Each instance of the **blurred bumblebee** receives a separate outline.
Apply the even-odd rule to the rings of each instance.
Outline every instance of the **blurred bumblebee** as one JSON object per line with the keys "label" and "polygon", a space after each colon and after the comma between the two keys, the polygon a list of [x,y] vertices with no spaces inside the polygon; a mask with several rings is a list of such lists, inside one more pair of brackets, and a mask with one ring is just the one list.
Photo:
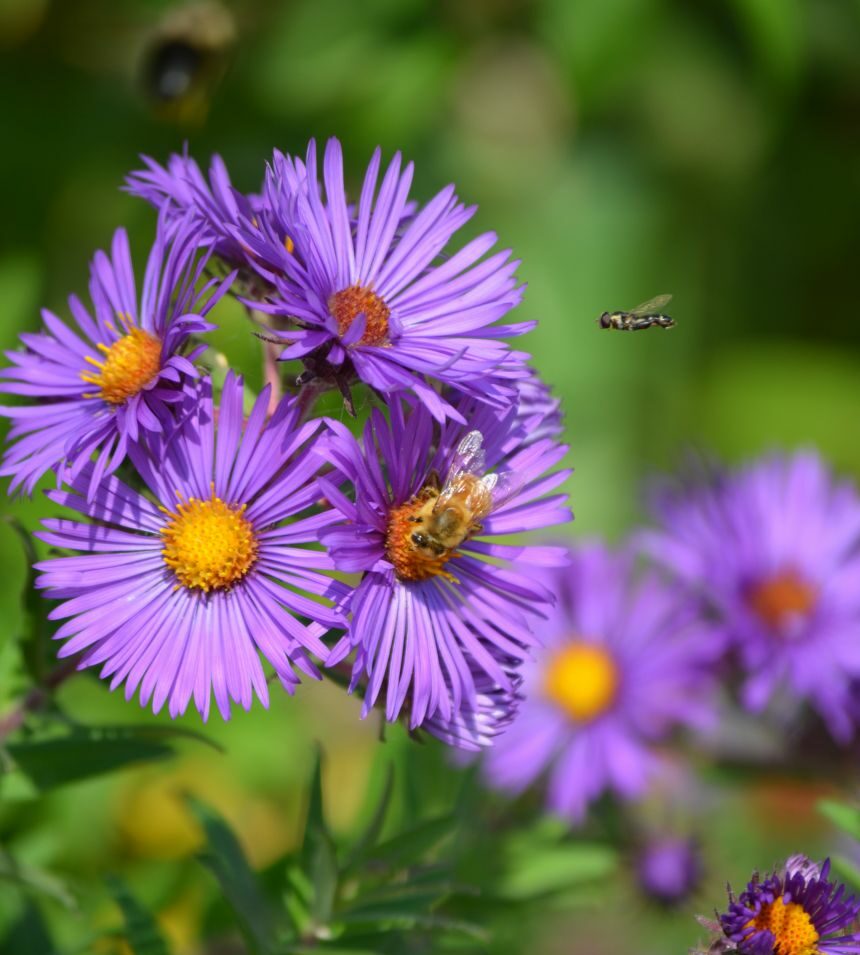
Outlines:
{"label": "blurred bumblebee", "polygon": [[205,119],[213,93],[225,73],[231,51],[236,39],[236,25],[231,12],[216,0],[200,0],[170,11],[157,26],[143,53],[140,71],[142,87],[158,115],[173,122],[188,123],[201,122]]}
{"label": "blurred bumblebee", "polygon": [[670,328],[676,324],[672,318],[661,311],[671,300],[672,295],[660,295],[635,307],[629,311],[604,312],[597,321],[601,328],[625,331],[646,329],[655,326]]}

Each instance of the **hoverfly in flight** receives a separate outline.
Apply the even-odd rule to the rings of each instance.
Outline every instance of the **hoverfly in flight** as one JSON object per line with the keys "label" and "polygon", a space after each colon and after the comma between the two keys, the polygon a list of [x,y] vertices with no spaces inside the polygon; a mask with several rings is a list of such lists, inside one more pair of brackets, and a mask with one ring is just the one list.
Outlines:
{"label": "hoverfly in flight", "polygon": [[675,321],[669,316],[662,313],[661,309],[666,306],[671,299],[672,295],[661,295],[639,305],[630,311],[604,312],[597,321],[600,327],[604,329],[613,329],[623,331],[640,330],[656,326],[669,329],[675,325]]}

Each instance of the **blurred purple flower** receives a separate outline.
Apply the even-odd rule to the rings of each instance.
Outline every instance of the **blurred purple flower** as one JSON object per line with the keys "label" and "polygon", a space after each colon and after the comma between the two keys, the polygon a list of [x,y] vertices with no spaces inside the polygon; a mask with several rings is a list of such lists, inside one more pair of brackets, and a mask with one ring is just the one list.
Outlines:
{"label": "blurred purple flower", "polygon": [[667,906],[678,906],[689,898],[699,885],[702,874],[702,866],[699,848],[695,840],[674,835],[652,838],[641,850],[637,862],[636,869],[638,882],[645,895],[659,904]]}
{"label": "blurred purple flower", "polygon": [[485,773],[494,786],[517,793],[548,772],[548,807],[575,822],[582,821],[589,803],[609,789],[628,799],[641,795],[659,764],[654,745],[677,727],[705,727],[713,715],[711,666],[721,646],[709,626],[698,617],[697,611],[652,573],[633,579],[633,556],[627,552],[611,553],[603,546],[595,543],[572,551],[570,567],[534,575],[558,600],[547,622],[541,624],[541,648],[524,668],[526,698],[519,715],[485,759]]}
{"label": "blurred purple flower", "polygon": [[653,509],[659,526],[640,535],[644,551],[675,574],[682,583],[706,598],[717,615],[728,639],[736,646],[747,675],[742,700],[753,712],[763,708],[776,690],[787,685],[799,699],[808,699],[825,719],[835,739],[845,742],[854,732],[851,689],[860,672],[860,497],[852,483],[836,481],[816,452],[808,451],[787,455],[773,455],[697,485],[658,490]]}
{"label": "blurred purple flower", "polygon": [[[450,185],[413,216],[408,199],[413,165],[402,168],[398,153],[384,174],[377,194],[382,155],[377,149],[367,171],[357,208],[353,211],[346,200],[341,144],[332,138],[325,149],[322,184],[318,181],[316,143],[309,144],[306,164],[277,153],[267,175],[264,197],[269,211],[260,227],[234,232],[250,250],[250,263],[280,262],[273,271],[260,264],[261,274],[277,288],[269,307],[299,324],[281,358],[300,358],[320,375],[325,367],[335,377],[348,382],[352,374],[383,394],[414,392],[438,420],[458,413],[426,379],[434,380],[501,407],[511,402],[514,382],[527,374],[522,353],[511,351],[504,339],[525,334],[535,323],[497,324],[521,299],[523,289],[513,277],[517,264],[506,250],[484,258],[496,242],[496,236],[487,232],[440,262],[444,248],[476,211],[460,204]],[[295,246],[288,253],[283,247],[283,234],[290,234]]]}
{"label": "blurred purple flower", "polygon": [[346,588],[319,572],[332,567],[324,552],[308,548],[338,516],[334,511],[312,512],[319,496],[315,478],[322,462],[309,444],[322,422],[300,424],[296,402],[285,398],[267,423],[268,388],[260,395],[243,425],[242,382],[230,373],[223,389],[216,436],[210,381],[205,380],[184,425],[166,439],[156,435],[130,449],[131,459],[154,498],[155,504],[114,477],[103,480],[89,504],[85,497],[93,465],[86,465],[68,490],[49,492],[51,499],[92,519],[91,525],[65,520],[48,520],[39,536],[49,545],[81,552],[83,556],[55,558],[35,565],[46,597],[63,601],[49,617],[66,620],[54,637],[66,641],[59,656],[82,653],[80,668],[102,664],[101,677],[110,678],[112,690],[124,681],[128,700],[139,687],[141,704],[159,711],[168,700],[172,717],[183,713],[191,699],[206,720],[212,692],[222,716],[228,719],[231,699],[248,709],[255,693],[265,705],[269,694],[259,654],[271,664],[285,688],[291,693],[298,681],[293,665],[318,678],[306,651],[323,658],[328,652],[319,637],[341,619],[321,598],[342,600]]}
{"label": "blurred purple flower", "polygon": [[798,865],[797,860],[804,857],[792,857],[793,864],[762,879],[757,872],[738,898],[729,892],[729,909],[719,917],[722,930],[738,955],[849,955],[860,951],[860,934],[845,932],[860,915],[860,904],[855,897],[847,894],[845,886],[828,880],[830,863],[827,859],[819,868],[812,864]]}
{"label": "blurred purple flower", "polygon": [[[345,523],[322,534],[338,570],[363,574],[345,606],[351,618],[348,630],[327,661],[332,666],[355,650],[351,690],[366,676],[365,716],[386,686],[386,719],[395,720],[408,700],[412,728],[431,722],[430,732],[477,743],[491,736],[488,719],[498,727],[507,720],[516,701],[518,680],[512,675],[536,641],[552,596],[534,577],[534,568],[560,560],[562,548],[497,543],[493,538],[552,526],[571,518],[562,495],[550,495],[568,473],[553,470],[567,449],[547,437],[524,446],[526,433],[513,407],[502,415],[486,404],[463,398],[457,405],[469,424],[436,423],[425,406],[391,403],[389,420],[375,410],[360,441],[333,421],[333,438],[325,453],[336,469],[334,477],[321,479],[324,496],[341,512]],[[474,446],[476,433],[484,445],[477,458],[461,453],[465,435]],[[482,475],[510,471],[517,477],[504,494],[494,495],[506,482]],[[434,510],[454,487],[461,489],[456,498]],[[490,509],[475,509],[477,499]],[[441,527],[451,517],[453,526]]]}
{"label": "blurred purple flower", "polygon": [[12,476],[11,491],[20,486],[29,494],[41,476],[55,466],[63,479],[75,480],[96,453],[96,464],[88,470],[87,495],[91,500],[103,477],[113,472],[142,433],[159,433],[172,427],[171,407],[183,399],[183,383],[199,374],[192,362],[206,346],[199,346],[185,356],[182,352],[192,336],[214,328],[203,319],[228,286],[231,278],[197,287],[207,256],[198,257],[195,225],[186,219],[170,229],[160,220],[138,299],[126,232],[121,228],[115,233],[110,257],[98,251],[91,265],[90,292],[92,315],[77,296],[69,297],[69,307],[79,331],[73,331],[49,310],[43,310],[44,331],[20,336],[27,351],[5,353],[13,366],[0,370],[0,392],[23,396],[34,402],[26,405],[0,407],[0,414],[13,420],[0,474]]}

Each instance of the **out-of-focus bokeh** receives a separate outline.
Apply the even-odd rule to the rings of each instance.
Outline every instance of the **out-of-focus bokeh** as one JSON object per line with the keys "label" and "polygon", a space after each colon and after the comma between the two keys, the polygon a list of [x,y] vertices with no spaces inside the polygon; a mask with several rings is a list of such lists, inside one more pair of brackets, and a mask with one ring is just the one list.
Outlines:
{"label": "out-of-focus bokeh", "polygon": [[[246,0],[228,5],[142,0],[0,0],[0,190],[0,338],[5,349],[37,324],[41,305],[63,312],[66,294],[86,291],[87,259],[124,223],[141,254],[154,233],[154,212],[118,189],[143,152],[161,161],[185,144],[204,166],[214,151],[224,156],[240,189],[256,190],[271,150],[303,151],[309,138],[340,137],[355,186],[375,145],[416,161],[416,194],[426,198],[449,182],[480,209],[470,229],[493,229],[522,259],[521,276],[530,284],[520,316],[540,321],[525,345],[562,400],[572,449],[575,535],[623,535],[641,513],[642,482],[657,469],[672,468],[689,447],[736,460],[772,447],[814,443],[841,470],[860,478],[860,327],[855,308],[860,231],[860,2],[847,0]],[[359,705],[331,686],[311,686],[205,730],[226,752],[189,745],[176,760],[64,788],[48,799],[3,808],[1,836],[31,863],[62,872],[81,890],[84,910],[55,920],[62,937],[77,943],[116,914],[99,880],[106,870],[121,870],[159,915],[178,955],[200,952],[201,921],[213,889],[190,862],[200,840],[179,795],[190,790],[217,806],[234,825],[254,865],[265,866],[295,842],[314,739],[327,749],[326,790],[335,824],[347,831],[361,813],[366,783],[385,756],[436,784],[441,804],[457,789],[457,775],[434,746],[422,750],[395,731],[382,751],[376,721],[358,722]],[[682,780],[638,811],[642,828],[675,824],[700,836],[707,870],[699,895],[678,913],[658,912],[635,896],[632,859],[592,892],[556,901],[549,916],[529,928],[530,955],[655,955],[684,950],[701,934],[690,913],[714,909],[726,877],[739,884],[754,865],[767,866],[789,851],[820,852],[833,838],[813,808],[822,786],[788,778],[740,786]],[[26,561],[14,532],[0,524],[0,709],[16,693],[10,636],[19,627]],[[90,722],[162,722],[85,676],[62,691],[66,710]],[[625,335],[598,330],[596,316],[671,291],[676,329]],[[499,924],[488,951],[525,952],[518,926]],[[1,505],[32,528],[49,505],[40,499]],[[220,346],[254,352],[239,324],[221,333]]]}

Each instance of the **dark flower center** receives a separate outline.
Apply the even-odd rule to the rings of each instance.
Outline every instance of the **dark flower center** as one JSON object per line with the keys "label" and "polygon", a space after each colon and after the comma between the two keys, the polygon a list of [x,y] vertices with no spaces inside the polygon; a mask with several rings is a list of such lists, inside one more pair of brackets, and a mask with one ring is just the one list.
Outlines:
{"label": "dark flower center", "polygon": [[340,337],[344,336],[358,317],[363,314],[365,319],[365,329],[357,344],[379,347],[388,344],[390,310],[381,297],[371,290],[358,285],[353,285],[335,293],[328,299],[328,306],[331,314],[336,320]]}

